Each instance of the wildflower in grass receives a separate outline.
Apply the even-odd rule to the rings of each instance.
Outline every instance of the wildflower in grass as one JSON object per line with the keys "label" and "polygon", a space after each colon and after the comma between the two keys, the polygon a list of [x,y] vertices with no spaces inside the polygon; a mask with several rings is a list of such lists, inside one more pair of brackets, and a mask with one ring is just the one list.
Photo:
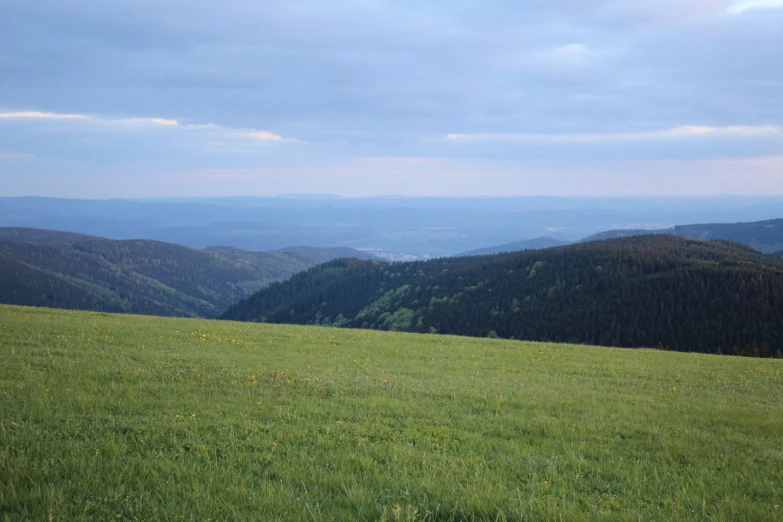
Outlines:
{"label": "wildflower in grass", "polygon": [[271,443],[273,447],[277,447],[278,445],[279,444],[275,441],[274,441]]}
{"label": "wildflower in grass", "polygon": [[673,391],[677,392],[675,391],[677,391],[677,387],[675,385],[673,388]]}

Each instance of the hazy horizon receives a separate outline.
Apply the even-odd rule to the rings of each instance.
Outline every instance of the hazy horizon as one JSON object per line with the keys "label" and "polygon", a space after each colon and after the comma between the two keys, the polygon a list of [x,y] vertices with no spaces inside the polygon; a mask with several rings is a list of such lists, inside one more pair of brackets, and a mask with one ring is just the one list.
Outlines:
{"label": "hazy horizon", "polygon": [[605,200],[612,201],[635,200],[689,200],[744,199],[748,200],[771,199],[783,203],[783,191],[779,193],[762,194],[758,193],[739,194],[723,193],[686,194],[669,195],[661,194],[601,194],[589,195],[523,194],[508,194],[500,195],[482,194],[453,196],[441,194],[414,195],[410,194],[377,194],[355,195],[315,193],[278,193],[266,195],[245,195],[237,194],[215,195],[198,195],[192,196],[182,195],[98,196],[72,196],[50,195],[32,193],[19,195],[8,195],[0,194],[0,200],[5,199],[11,200],[16,199],[35,198],[57,200],[109,201],[114,200],[175,202],[180,201],[235,200],[253,200],[282,199],[311,201],[337,199],[342,200],[360,200],[364,199],[381,200],[407,199],[420,200],[537,200],[590,201]]}
{"label": "hazy horizon", "polygon": [[544,237],[569,242],[609,230],[661,229],[690,224],[752,222],[783,218],[783,196],[609,197],[423,197],[389,196],[348,198],[331,195],[288,194],[276,197],[124,198],[101,199],[23,198],[0,198],[0,227],[24,227],[67,231],[116,239],[154,239],[193,247],[230,246],[251,250],[266,250],[294,246],[346,246],[388,254],[396,259],[421,258],[448,255],[524,240]]}

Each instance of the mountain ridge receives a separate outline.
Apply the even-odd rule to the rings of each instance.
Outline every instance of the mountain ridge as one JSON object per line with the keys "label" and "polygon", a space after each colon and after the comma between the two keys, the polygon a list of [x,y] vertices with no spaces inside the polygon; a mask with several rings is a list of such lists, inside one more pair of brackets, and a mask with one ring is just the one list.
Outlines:
{"label": "mountain ridge", "polygon": [[63,231],[22,227],[0,227],[0,241],[13,241],[42,243],[88,241],[93,240],[106,239],[98,236]]}
{"label": "mountain ridge", "polygon": [[677,225],[671,228],[661,229],[609,230],[586,237],[578,241],[579,243],[644,235],[666,234],[693,239],[719,239],[731,241],[749,246],[763,253],[773,253],[783,249],[783,218],[777,219],[748,222],[722,223],[713,223],[682,225]]}
{"label": "mountain ridge", "polygon": [[275,283],[231,307],[220,317],[235,320],[332,325],[362,328],[483,336],[630,347],[657,346],[686,351],[771,355],[783,350],[783,260],[731,242],[687,239],[669,235],[649,235],[565,246],[536,251],[454,258],[385,266],[371,261],[338,260],[307,270],[282,283]]}
{"label": "mountain ridge", "polygon": [[[154,240],[115,240],[36,229],[0,229],[0,302],[5,303],[159,315],[214,317],[238,300],[272,282],[283,280],[298,272],[333,257],[351,252],[341,246],[335,250],[313,248],[310,252],[248,251],[229,249],[198,250],[183,246]],[[356,251],[361,258],[367,255]]]}

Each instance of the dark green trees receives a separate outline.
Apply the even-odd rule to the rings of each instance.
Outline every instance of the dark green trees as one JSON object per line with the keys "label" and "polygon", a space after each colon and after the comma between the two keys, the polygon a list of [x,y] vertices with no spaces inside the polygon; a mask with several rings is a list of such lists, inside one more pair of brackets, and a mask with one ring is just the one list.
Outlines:
{"label": "dark green trees", "polygon": [[340,326],[482,336],[631,347],[659,347],[685,351],[772,356],[783,347],[783,259],[758,253],[746,247],[721,241],[700,241],[662,235],[652,235],[526,252],[489,256],[440,259],[427,262],[396,264],[342,260],[322,265],[266,289],[227,310],[225,319],[316,324],[323,318],[340,318]]}

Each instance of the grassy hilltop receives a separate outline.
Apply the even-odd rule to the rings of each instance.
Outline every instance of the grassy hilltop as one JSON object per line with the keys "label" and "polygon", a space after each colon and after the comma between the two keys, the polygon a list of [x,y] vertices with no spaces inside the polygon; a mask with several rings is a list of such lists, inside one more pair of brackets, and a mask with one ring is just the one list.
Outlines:
{"label": "grassy hilltop", "polygon": [[0,519],[13,520],[647,520],[781,520],[783,516],[783,361],[355,330],[131,316],[0,306]]}

